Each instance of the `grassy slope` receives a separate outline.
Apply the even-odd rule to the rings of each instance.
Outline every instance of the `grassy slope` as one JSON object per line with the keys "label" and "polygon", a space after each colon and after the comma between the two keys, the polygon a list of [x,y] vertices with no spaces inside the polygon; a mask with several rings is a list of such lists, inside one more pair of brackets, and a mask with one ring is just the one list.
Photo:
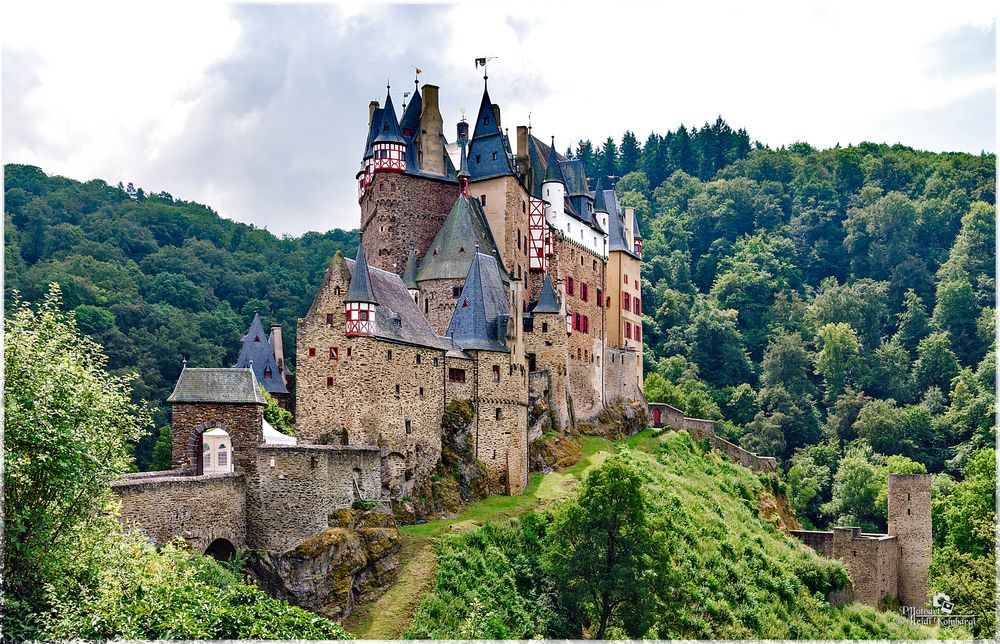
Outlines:
{"label": "grassy slope", "polygon": [[[770,492],[757,475],[691,443],[685,432],[655,438],[646,432],[619,446],[625,458],[645,474],[648,496],[656,509],[654,518],[668,551],[668,560],[663,563],[672,588],[671,601],[665,601],[650,638],[916,638],[936,634],[932,631],[911,627],[896,616],[858,605],[832,609],[821,598],[830,581],[842,574],[841,566],[819,557],[781,533],[770,520],[762,518],[761,505]],[[544,539],[544,521],[528,521],[524,518],[437,539],[438,574],[414,616],[406,615],[411,637],[566,637],[545,604],[545,581],[537,579],[538,538]],[[588,459],[574,471],[534,479],[527,500],[507,501],[527,510],[543,504],[545,493],[552,491],[551,500],[569,497],[580,477],[615,448],[588,443]],[[445,529],[418,527],[440,536]],[[476,522],[489,520],[480,512]]]}
{"label": "grassy slope", "polygon": [[359,639],[398,639],[406,632],[424,595],[433,590],[435,576],[438,569],[434,543],[440,535],[466,532],[488,523],[499,522],[538,508],[552,502],[570,498],[586,473],[604,461],[616,449],[612,443],[600,437],[584,437],[580,462],[560,472],[546,474],[532,473],[524,494],[516,497],[495,496],[467,505],[455,518],[402,527],[403,544],[400,554],[399,576],[394,584],[384,595],[374,602],[357,606],[343,625]]}

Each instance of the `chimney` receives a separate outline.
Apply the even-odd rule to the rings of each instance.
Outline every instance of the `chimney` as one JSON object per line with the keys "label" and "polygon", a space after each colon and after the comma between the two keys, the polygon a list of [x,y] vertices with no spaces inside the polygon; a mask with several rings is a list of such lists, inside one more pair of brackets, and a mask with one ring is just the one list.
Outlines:
{"label": "chimney", "polygon": [[457,142],[463,142],[468,141],[469,135],[469,125],[467,121],[465,121],[463,116],[463,120],[457,123]]}
{"label": "chimney", "polygon": [[492,110],[498,129],[502,129],[501,128],[500,108],[498,104],[492,104]]}
{"label": "chimney", "polygon": [[372,100],[369,105],[369,120],[368,122],[369,132],[371,128],[375,110],[379,107],[379,102]]}
{"label": "chimney", "polygon": [[424,172],[443,176],[446,170],[445,159],[443,127],[443,121],[439,108],[439,86],[424,84],[422,88],[422,105],[417,143],[420,162],[420,169]]}
{"label": "chimney", "polygon": [[634,216],[634,207],[626,207],[624,210],[624,227],[625,225],[624,231],[628,249],[634,248],[633,228]]}
{"label": "chimney", "polygon": [[283,379],[285,370],[284,366],[283,345],[280,325],[272,325],[271,329],[272,349],[274,354],[275,360]]}
{"label": "chimney", "polygon": [[516,131],[516,163],[517,171],[523,176],[528,176],[530,168],[530,160],[528,150],[529,135],[527,126],[517,126]]}

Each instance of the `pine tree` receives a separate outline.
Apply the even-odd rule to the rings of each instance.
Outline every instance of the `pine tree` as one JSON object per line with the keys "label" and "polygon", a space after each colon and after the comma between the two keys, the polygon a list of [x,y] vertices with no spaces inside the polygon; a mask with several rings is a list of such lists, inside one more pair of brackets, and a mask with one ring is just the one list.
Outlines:
{"label": "pine tree", "polygon": [[591,141],[589,139],[585,141],[579,141],[576,158],[581,159],[586,176],[594,176],[596,171],[595,154]]}
{"label": "pine tree", "polygon": [[620,160],[617,175],[623,176],[638,169],[641,151],[639,144],[634,134],[630,131],[626,131],[623,136],[620,151]]}
{"label": "pine tree", "polygon": [[650,182],[650,187],[656,188],[662,180],[657,181],[660,172],[657,165],[659,152],[660,138],[655,132],[651,132],[648,137],[640,153],[639,162],[639,168],[646,176]]}
{"label": "pine tree", "polygon": [[618,178],[619,153],[617,146],[613,138],[609,136],[604,143],[600,152],[600,164],[595,164],[597,167],[597,175],[604,179],[606,183],[613,178]]}

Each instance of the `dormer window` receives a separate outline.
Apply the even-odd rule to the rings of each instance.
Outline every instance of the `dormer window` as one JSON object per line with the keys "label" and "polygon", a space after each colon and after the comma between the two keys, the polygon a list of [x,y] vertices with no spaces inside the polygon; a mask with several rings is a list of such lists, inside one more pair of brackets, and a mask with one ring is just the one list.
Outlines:
{"label": "dormer window", "polygon": [[264,375],[265,379],[267,379],[271,378],[272,372],[270,368],[271,367],[266,367],[264,371]]}
{"label": "dormer window", "polygon": [[257,343],[261,342],[260,341],[259,335],[254,337],[254,342]]}

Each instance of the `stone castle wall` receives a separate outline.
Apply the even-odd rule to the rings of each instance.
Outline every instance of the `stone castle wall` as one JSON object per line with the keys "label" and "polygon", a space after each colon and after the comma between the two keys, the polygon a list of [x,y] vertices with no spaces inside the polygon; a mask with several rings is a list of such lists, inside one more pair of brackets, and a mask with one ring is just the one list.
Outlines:
{"label": "stone castle wall", "polygon": [[[476,397],[473,401],[476,414],[473,426],[475,430],[474,441],[476,456],[485,464],[490,492],[494,494],[520,494],[527,485],[527,426],[528,374],[522,367],[511,363],[510,354],[503,352],[476,351]],[[493,366],[499,367],[499,381],[493,381]]]}
{"label": "stone castle wall", "polygon": [[454,204],[458,192],[456,183],[449,180],[393,173],[382,173],[375,174],[370,191],[361,200],[361,232],[366,255],[370,265],[402,275],[407,254],[411,243],[420,256],[428,248]]}
{"label": "stone castle wall", "polygon": [[238,548],[247,546],[247,523],[245,477],[240,473],[216,474],[189,476],[177,471],[151,473],[147,476],[128,476],[123,480],[112,484],[112,490],[121,499],[121,520],[125,525],[139,527],[154,544],[163,545],[178,536],[189,542],[194,553],[203,553],[215,539],[225,539]]}
{"label": "stone castle wall", "polygon": [[[443,350],[384,341],[374,337],[346,337],[343,301],[350,283],[345,261],[335,259],[309,313],[298,321],[297,346],[297,432],[300,442],[379,446],[383,450],[382,472],[384,492],[395,499],[405,496],[417,481],[430,476],[440,455],[440,423],[445,404]],[[331,347],[336,348],[336,358],[331,358]]]}
{"label": "stone castle wall", "polygon": [[527,213],[529,196],[514,176],[502,176],[470,183],[469,194],[483,203],[483,197],[486,196],[484,208],[491,231],[500,251],[504,264],[510,273],[513,279],[525,283],[528,272],[528,255],[527,251],[528,219]]}
{"label": "stone castle wall", "polygon": [[[594,420],[603,408],[602,389],[602,359],[604,351],[604,308],[596,295],[599,288],[604,299],[606,264],[603,259],[568,238],[560,231],[553,231],[553,246],[556,252],[550,259],[549,270],[554,284],[560,292],[567,314],[587,316],[589,323],[587,332],[574,329],[567,337],[567,366],[568,386],[572,399],[573,413],[577,422]],[[572,277],[574,286],[572,296],[566,292],[567,277]],[[583,284],[587,284],[587,300],[583,299]]]}
{"label": "stone castle wall", "polygon": [[271,552],[284,552],[327,530],[329,513],[336,509],[349,508],[355,500],[377,498],[381,496],[380,450],[376,447],[309,446],[265,446],[257,450],[257,476],[253,486],[259,490],[261,520],[249,526],[248,541],[252,547]]}
{"label": "stone castle wall", "polygon": [[209,429],[220,428],[229,434],[233,450],[234,470],[252,471],[255,465],[252,454],[252,449],[263,442],[262,423],[264,406],[256,404],[231,404],[177,403],[172,405],[171,416],[173,437],[172,450],[172,468],[193,473],[201,473],[201,435]]}
{"label": "stone castle wall", "polygon": [[535,371],[549,373],[549,385],[550,409],[553,409],[560,429],[565,430],[569,428],[571,423],[567,399],[567,377],[568,337],[565,331],[565,317],[560,312],[550,314],[534,314],[532,322],[532,332],[525,332],[525,352],[535,356]]}
{"label": "stone castle wall", "polygon": [[899,558],[899,600],[902,605],[923,607],[927,601],[928,568],[930,563],[932,538],[931,503],[931,475],[905,475],[893,474],[888,477],[888,532],[898,539],[900,551]]}
{"label": "stone castle wall", "polygon": [[[465,282],[465,278],[457,279],[427,280],[419,282],[420,291],[418,297],[417,304],[435,333],[442,336],[446,334],[457,304],[458,299]],[[455,295],[456,291],[459,295]]]}
{"label": "stone castle wall", "polygon": [[642,352],[627,350],[606,346],[604,352],[604,390],[605,398],[608,402],[618,399],[641,401],[645,400],[642,390]]}

